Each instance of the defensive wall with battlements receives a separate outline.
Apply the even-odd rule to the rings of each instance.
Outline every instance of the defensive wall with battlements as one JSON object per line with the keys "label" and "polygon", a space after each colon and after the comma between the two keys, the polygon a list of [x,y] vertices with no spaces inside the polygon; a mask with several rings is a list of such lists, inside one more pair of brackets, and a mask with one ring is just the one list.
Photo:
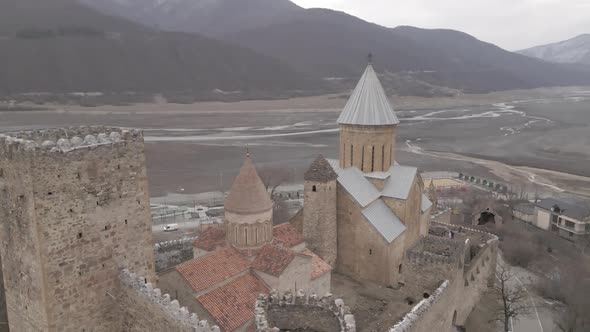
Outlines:
{"label": "defensive wall with battlements", "polygon": [[159,272],[167,269],[189,260],[193,259],[193,243],[198,237],[190,237],[177,240],[161,242],[154,245],[155,266],[156,272]]}
{"label": "defensive wall with battlements", "polygon": [[282,295],[273,290],[270,295],[261,294],[256,302],[255,309],[255,323],[257,332],[269,332],[293,330],[304,331],[345,332],[356,332],[356,326],[355,318],[351,313],[349,307],[345,305],[342,299],[334,299],[330,294],[320,298],[315,294],[306,294],[302,291],[298,291],[295,295],[289,292],[282,294]]}

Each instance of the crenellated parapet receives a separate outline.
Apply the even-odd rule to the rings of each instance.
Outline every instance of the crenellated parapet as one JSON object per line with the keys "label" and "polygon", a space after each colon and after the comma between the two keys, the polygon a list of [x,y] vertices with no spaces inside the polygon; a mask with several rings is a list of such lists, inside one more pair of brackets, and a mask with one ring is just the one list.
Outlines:
{"label": "crenellated parapet", "polygon": [[14,154],[20,154],[65,153],[81,149],[87,149],[99,146],[116,144],[143,140],[143,132],[139,129],[131,129],[114,127],[94,126],[84,126],[80,127],[74,127],[54,129],[44,129],[11,133],[0,134],[0,157],[9,158]]}
{"label": "crenellated parapet", "polygon": [[[330,294],[320,297],[316,294],[307,294],[301,290],[294,294],[287,292],[281,295],[274,289],[269,295],[261,294],[256,302],[255,309],[255,322],[257,332],[276,332],[282,330],[310,329],[315,330],[338,330],[342,332],[356,332],[356,324],[354,316],[352,315],[349,307],[345,305],[343,299],[336,299]],[[276,325],[287,324],[288,326],[278,326]],[[313,328],[319,326],[323,328]]]}
{"label": "crenellated parapet", "polygon": [[192,249],[192,243],[199,237],[197,236],[193,237],[190,237],[177,240],[167,241],[156,243],[153,248],[157,251],[163,251],[173,249],[179,249],[187,245]]}
{"label": "crenellated parapet", "polygon": [[146,283],[144,278],[140,277],[126,269],[121,271],[120,278],[123,286],[127,287],[159,308],[162,313],[171,321],[175,322],[178,327],[177,331],[206,332],[220,332],[220,328],[216,325],[212,326],[205,320],[200,320],[196,313],[190,313],[186,307],[180,307],[178,300],[171,300],[170,294],[162,294],[160,289],[156,288],[150,283]]}
{"label": "crenellated parapet", "polygon": [[424,316],[428,314],[432,307],[438,302],[449,286],[450,282],[446,279],[436,290],[431,296],[421,301],[412,308],[410,312],[405,315],[402,320],[395,324],[388,332],[409,332],[414,331],[415,326]]}

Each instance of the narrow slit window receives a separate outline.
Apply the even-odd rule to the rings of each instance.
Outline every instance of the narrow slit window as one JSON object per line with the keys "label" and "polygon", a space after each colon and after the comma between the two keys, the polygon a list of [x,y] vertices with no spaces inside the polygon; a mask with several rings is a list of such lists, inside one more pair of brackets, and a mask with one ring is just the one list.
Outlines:
{"label": "narrow slit window", "polygon": [[364,171],[364,162],[365,152],[365,148],[363,145],[362,149],[361,158],[361,171],[365,172]]}
{"label": "narrow slit window", "polygon": [[385,158],[385,146],[382,146],[382,153],[381,157],[382,165],[382,171],[386,171],[384,166]]}
{"label": "narrow slit window", "polygon": [[375,154],[375,148],[376,147],[372,146],[372,151],[371,168],[371,172],[374,172]]}
{"label": "narrow slit window", "polygon": [[317,191],[317,188],[314,184],[312,187],[312,191],[315,192]]}
{"label": "narrow slit window", "polygon": [[355,146],[351,145],[350,158],[351,167],[353,166],[354,158],[354,147]]}
{"label": "narrow slit window", "polygon": [[248,245],[248,228],[246,228],[244,229],[245,239],[245,245]]}

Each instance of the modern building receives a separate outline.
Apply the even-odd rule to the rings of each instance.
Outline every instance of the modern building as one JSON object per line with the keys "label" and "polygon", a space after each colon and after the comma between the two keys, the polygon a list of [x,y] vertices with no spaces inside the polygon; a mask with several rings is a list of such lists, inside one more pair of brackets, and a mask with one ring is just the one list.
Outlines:
{"label": "modern building", "polygon": [[582,205],[571,204],[563,201],[552,198],[548,198],[540,201],[536,204],[535,211],[535,225],[540,228],[545,230],[549,230],[558,234],[563,237],[570,239],[575,240],[590,234],[590,208]]}

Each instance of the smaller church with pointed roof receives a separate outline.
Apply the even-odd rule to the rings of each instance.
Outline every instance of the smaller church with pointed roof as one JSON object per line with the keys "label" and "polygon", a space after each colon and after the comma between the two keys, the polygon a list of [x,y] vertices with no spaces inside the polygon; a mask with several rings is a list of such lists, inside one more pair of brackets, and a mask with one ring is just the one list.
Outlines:
{"label": "smaller church with pointed roof", "polygon": [[273,226],[273,203],[267,190],[259,176],[250,155],[248,153],[225,201],[224,229],[210,228],[202,232],[193,244],[193,259],[160,274],[159,286],[164,290],[176,295],[177,299],[198,315],[219,326],[224,331],[248,331],[253,329],[254,305],[259,294],[268,293],[272,290],[296,293],[299,289],[322,296],[330,292],[331,275],[332,267],[312,251],[306,248],[304,237],[289,223]]}

